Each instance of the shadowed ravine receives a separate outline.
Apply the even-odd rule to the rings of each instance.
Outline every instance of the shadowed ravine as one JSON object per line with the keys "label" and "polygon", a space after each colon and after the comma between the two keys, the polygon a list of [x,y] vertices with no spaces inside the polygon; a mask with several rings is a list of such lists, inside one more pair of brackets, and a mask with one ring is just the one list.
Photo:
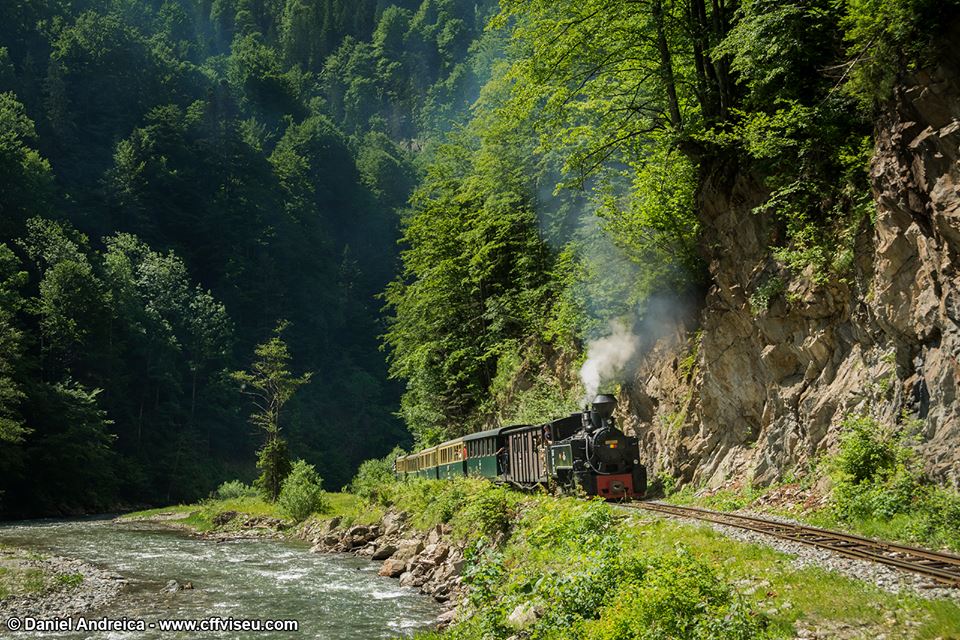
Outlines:
{"label": "shadowed ravine", "polygon": [[[108,520],[26,522],[0,527],[0,542],[48,553],[83,559],[123,575],[130,583],[115,602],[87,617],[142,618],[151,622],[160,618],[197,619],[215,616],[251,619],[294,619],[300,622],[298,637],[330,639],[365,639],[403,636],[431,625],[439,610],[433,601],[376,574],[377,565],[355,557],[306,553],[304,546],[274,541],[242,541],[219,543],[191,538],[175,531],[159,530],[140,524],[115,524]],[[97,638],[184,638],[192,635],[157,631],[145,633],[101,633]],[[168,580],[191,581],[195,589],[173,593],[160,593]],[[206,637],[255,638],[265,633],[201,634]],[[90,634],[61,634],[36,634],[30,637],[84,637]]]}

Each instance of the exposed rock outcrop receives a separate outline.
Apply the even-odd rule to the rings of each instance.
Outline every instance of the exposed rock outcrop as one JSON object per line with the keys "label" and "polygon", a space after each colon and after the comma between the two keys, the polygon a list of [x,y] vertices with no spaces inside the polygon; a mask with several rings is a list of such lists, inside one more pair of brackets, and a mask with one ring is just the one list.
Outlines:
{"label": "exposed rock outcrop", "polygon": [[[654,473],[664,471],[685,480],[718,485],[732,479],[767,483],[807,464],[835,444],[838,425],[848,412],[869,412],[892,423],[906,410],[923,421],[921,453],[930,473],[944,481],[960,485],[960,403],[956,402],[960,375],[960,110],[959,61],[943,59],[939,69],[907,78],[878,122],[876,148],[870,171],[877,218],[859,229],[853,252],[852,275],[817,285],[809,275],[784,279],[785,289],[772,296],[767,309],[753,308],[749,297],[771,280],[782,275],[768,248],[775,230],[769,218],[752,211],[767,198],[763,185],[748,173],[720,164],[706,174],[699,195],[713,285],[696,317],[678,319],[678,334],[662,338],[646,357],[627,392],[625,422],[635,430]],[[694,325],[701,333],[691,338]]]}

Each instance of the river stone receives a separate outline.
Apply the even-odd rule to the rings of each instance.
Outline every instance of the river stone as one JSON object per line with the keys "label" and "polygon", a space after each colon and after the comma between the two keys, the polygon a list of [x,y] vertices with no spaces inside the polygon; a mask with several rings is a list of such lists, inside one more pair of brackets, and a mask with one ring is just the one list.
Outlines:
{"label": "river stone", "polygon": [[340,516],[337,516],[325,522],[324,533],[330,533],[336,530],[339,526],[342,520]]}
{"label": "river stone", "polygon": [[169,580],[166,584],[161,590],[162,593],[175,593],[188,588],[192,589],[193,587],[191,583],[186,583],[190,585],[189,587],[182,585],[176,580]]}
{"label": "river stone", "polygon": [[438,628],[442,628],[448,626],[453,622],[456,617],[456,609],[451,609],[441,614],[437,617],[436,622]]}
{"label": "river stone", "polygon": [[390,557],[397,551],[397,546],[388,543],[378,546],[371,557],[372,560],[384,560]]}
{"label": "river stone", "polygon": [[383,564],[379,571],[379,575],[395,578],[404,573],[406,569],[406,560],[403,559],[389,558]]}

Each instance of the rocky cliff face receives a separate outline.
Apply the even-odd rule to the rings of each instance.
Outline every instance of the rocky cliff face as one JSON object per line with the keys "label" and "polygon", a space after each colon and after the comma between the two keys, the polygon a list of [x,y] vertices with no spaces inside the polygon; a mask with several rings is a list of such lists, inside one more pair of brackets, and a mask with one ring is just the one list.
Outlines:
{"label": "rocky cliff face", "polygon": [[768,309],[753,309],[749,297],[780,275],[767,247],[772,231],[769,220],[751,211],[764,200],[764,187],[743,172],[717,170],[706,177],[700,196],[713,285],[696,320],[700,333],[662,339],[647,356],[627,393],[625,417],[639,436],[654,473],[662,471],[689,481],[719,485],[731,479],[769,483],[805,466],[835,444],[839,424],[848,412],[870,413],[886,421],[897,421],[905,410],[923,421],[921,452],[931,474],[960,485],[960,360],[960,104],[960,63],[946,60],[935,72],[915,74],[903,84],[877,124],[877,144],[870,171],[877,219],[860,230],[855,243],[853,274],[843,280],[817,285],[808,277],[785,278],[786,288],[771,295]]}

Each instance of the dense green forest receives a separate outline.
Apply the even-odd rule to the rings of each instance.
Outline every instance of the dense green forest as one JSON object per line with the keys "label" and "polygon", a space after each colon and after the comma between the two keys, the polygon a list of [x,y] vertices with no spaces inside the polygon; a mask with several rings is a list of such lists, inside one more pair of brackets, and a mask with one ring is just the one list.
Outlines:
{"label": "dense green forest", "polygon": [[329,486],[343,485],[359,462],[402,444],[433,442],[498,420],[528,419],[573,407],[583,395],[573,372],[585,344],[623,317],[640,329],[677,299],[698,299],[708,284],[696,197],[707,175],[748,171],[770,194],[765,208],[778,221],[771,247],[787,274],[811,273],[820,281],[844,276],[855,229],[871,220],[867,172],[874,111],[891,93],[897,74],[925,61],[929,44],[952,17],[956,4],[921,0],[501,0],[28,0],[0,6],[0,490],[5,514],[27,514],[195,499],[229,477],[251,478],[258,437],[247,420],[250,409],[229,371],[243,368],[281,320],[295,370],[313,374],[282,417],[292,454],[317,465]]}
{"label": "dense green forest", "polygon": [[872,223],[873,206],[867,177],[875,118],[903,72],[937,63],[934,43],[954,21],[958,3],[923,0],[638,0],[503,0],[488,29],[501,34],[505,48],[464,125],[446,137],[426,166],[403,229],[403,271],[386,296],[394,312],[387,339],[392,349],[391,372],[408,382],[402,413],[417,438],[429,442],[489,425],[493,420],[534,420],[572,408],[583,396],[575,372],[589,341],[613,330],[651,340],[664,319],[700,305],[710,284],[705,256],[724,249],[703,234],[705,189],[728,189],[739,176],[767,199],[755,212],[771,219],[769,250],[778,267],[749,294],[752,307],[769,303],[792,277],[804,277],[814,288],[850,275],[856,231]]}
{"label": "dense green forest", "polygon": [[282,319],[295,370],[312,372],[312,380],[287,407],[282,423],[293,454],[319,464],[329,487],[345,484],[358,463],[410,439],[396,413],[402,385],[389,381],[379,337],[385,330],[378,296],[395,274],[400,214],[418,178],[413,151],[422,147],[421,132],[439,131],[462,110],[474,76],[464,63],[494,8],[483,3],[439,0],[409,2],[274,0],[29,0],[0,6],[0,487],[3,512],[12,515],[109,508],[116,505],[197,499],[231,476],[251,479],[260,437],[246,420],[251,409],[228,372],[248,366],[255,348]]}

